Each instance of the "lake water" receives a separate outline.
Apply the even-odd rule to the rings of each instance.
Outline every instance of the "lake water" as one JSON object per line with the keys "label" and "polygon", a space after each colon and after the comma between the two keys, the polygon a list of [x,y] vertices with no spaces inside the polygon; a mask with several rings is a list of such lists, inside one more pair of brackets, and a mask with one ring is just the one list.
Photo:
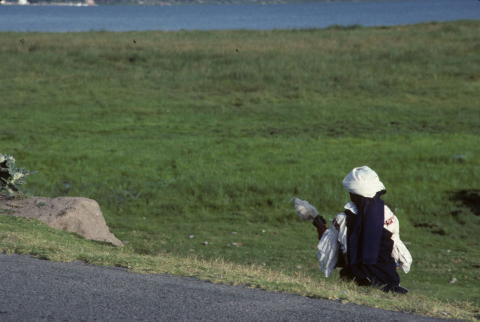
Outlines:
{"label": "lake water", "polygon": [[110,6],[88,7],[22,6],[0,6],[0,31],[29,31],[62,32],[98,30],[120,31],[161,30],[179,30],[250,29],[267,30],[271,29],[308,28],[323,28],[333,25],[348,25],[359,24],[365,26],[376,26],[408,24],[435,21],[447,21],[463,19],[480,19],[480,0],[412,0],[408,1],[322,3],[308,4],[261,5],[208,5],[163,7],[159,6]]}

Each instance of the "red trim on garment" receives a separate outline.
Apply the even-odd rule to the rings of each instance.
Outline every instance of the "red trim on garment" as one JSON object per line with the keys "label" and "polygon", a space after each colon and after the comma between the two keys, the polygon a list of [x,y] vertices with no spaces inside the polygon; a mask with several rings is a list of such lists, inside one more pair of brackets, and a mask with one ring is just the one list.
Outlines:
{"label": "red trim on garment", "polygon": [[340,225],[336,220],[336,219],[332,222],[333,228],[334,226],[336,230],[339,231],[340,229]]}
{"label": "red trim on garment", "polygon": [[394,222],[395,218],[393,215],[391,218],[385,221],[385,225],[388,226]]}

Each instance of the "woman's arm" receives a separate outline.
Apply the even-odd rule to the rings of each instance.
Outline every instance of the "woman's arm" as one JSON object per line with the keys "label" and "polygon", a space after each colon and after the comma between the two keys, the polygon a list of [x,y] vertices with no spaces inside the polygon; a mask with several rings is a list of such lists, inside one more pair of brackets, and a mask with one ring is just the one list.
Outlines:
{"label": "woman's arm", "polygon": [[327,229],[326,225],[325,225],[323,217],[322,217],[319,215],[313,219],[313,220],[312,224],[317,228],[318,238],[320,241],[324,233]]}

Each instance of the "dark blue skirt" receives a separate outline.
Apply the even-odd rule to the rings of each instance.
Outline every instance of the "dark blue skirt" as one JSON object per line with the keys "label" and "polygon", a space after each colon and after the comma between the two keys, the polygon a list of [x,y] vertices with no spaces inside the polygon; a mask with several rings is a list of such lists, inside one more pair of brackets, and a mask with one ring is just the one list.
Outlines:
{"label": "dark blue skirt", "polygon": [[387,292],[392,291],[397,291],[400,282],[400,278],[398,274],[395,261],[391,256],[394,244],[393,240],[391,239],[392,233],[387,230],[388,229],[383,228],[381,242],[376,264],[365,264],[347,265],[341,270],[340,275],[343,278],[350,280],[354,280],[359,286],[379,286],[383,288],[383,290]]}

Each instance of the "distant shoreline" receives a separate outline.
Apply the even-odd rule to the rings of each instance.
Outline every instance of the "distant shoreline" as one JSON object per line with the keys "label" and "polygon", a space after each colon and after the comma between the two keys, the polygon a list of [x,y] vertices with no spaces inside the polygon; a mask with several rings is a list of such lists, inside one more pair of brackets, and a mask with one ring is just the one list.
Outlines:
{"label": "distant shoreline", "polygon": [[[253,4],[262,5],[298,4],[325,3],[350,3],[373,2],[394,2],[413,1],[411,0],[313,0],[309,1],[281,0],[260,0],[256,1],[228,0],[221,1],[209,0],[192,0],[182,1],[172,0],[168,1],[148,0],[123,0],[126,2],[107,0],[104,2],[95,3],[94,0],[88,0],[85,2],[35,2],[31,3],[26,0],[19,0],[18,2],[4,1],[0,1],[0,5],[27,6],[60,6],[83,7],[110,6],[116,6],[120,5],[127,6],[180,6],[203,5],[249,5]],[[413,0],[416,1],[434,1],[432,0]]]}
{"label": "distant shoreline", "polygon": [[0,1],[0,5],[8,5],[29,6],[69,6],[86,7],[90,7],[99,6],[93,1],[95,0],[87,0],[83,2],[37,2],[31,3],[26,0],[19,0],[18,2],[2,1]]}
{"label": "distant shoreline", "polygon": [[[66,3],[41,3],[27,4],[26,6],[63,6],[82,7],[94,7],[99,5],[89,5],[85,3],[78,3],[68,2]],[[3,3],[0,5],[9,5],[20,6],[24,6],[26,5],[23,5],[15,3]]]}

